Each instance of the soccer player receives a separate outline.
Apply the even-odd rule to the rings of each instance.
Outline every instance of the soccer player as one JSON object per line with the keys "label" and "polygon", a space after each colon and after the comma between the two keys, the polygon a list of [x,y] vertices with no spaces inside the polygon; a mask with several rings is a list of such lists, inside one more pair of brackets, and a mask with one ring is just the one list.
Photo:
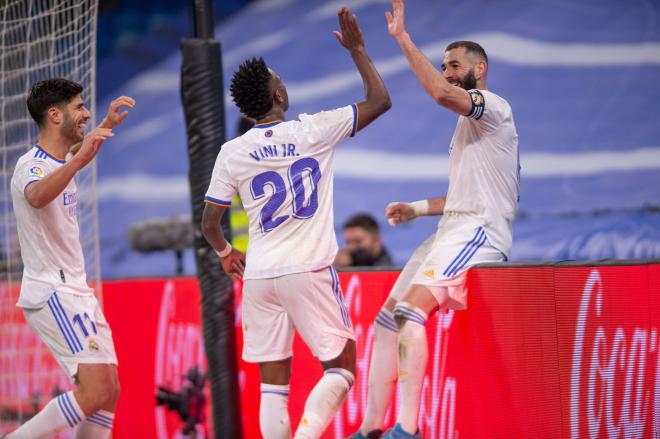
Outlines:
{"label": "soccer player", "polygon": [[516,214],[519,190],[518,140],[510,106],[504,99],[487,90],[488,57],[480,44],[468,41],[458,41],[447,45],[441,72],[434,67],[412,41],[404,26],[404,5],[402,0],[392,0],[393,13],[386,13],[389,34],[396,40],[425,91],[440,105],[458,114],[459,118],[449,151],[449,188],[446,196],[410,203],[392,202],[385,211],[389,222],[394,225],[411,220],[420,215],[443,215],[435,235],[428,239],[416,250],[400,275],[376,320],[374,348],[371,363],[367,412],[359,430],[353,437],[379,438],[398,375],[401,394],[400,407],[396,425],[384,436],[392,438],[419,437],[418,428],[419,405],[428,356],[428,349],[425,324],[429,316],[438,310],[466,308],[465,278],[468,267],[477,263],[503,261],[509,256],[512,240],[512,223]]}
{"label": "soccer player", "polygon": [[[295,438],[319,438],[353,385],[355,370],[355,342],[350,320],[342,297],[337,274],[331,265],[337,251],[332,208],[333,182],[332,163],[336,145],[365,127],[391,107],[389,94],[365,50],[363,37],[355,16],[343,7],[338,13],[341,32],[335,32],[337,39],[349,52],[363,81],[366,96],[363,101],[337,109],[310,115],[301,113],[299,120],[285,121],[285,114],[289,105],[287,91],[280,76],[268,68],[262,58],[245,61],[233,76],[230,89],[233,99],[243,114],[256,120],[256,125],[245,134],[224,144],[218,156],[207,195],[202,224],[203,233],[220,257],[223,268],[231,277],[244,279],[243,304],[244,360],[259,363],[261,380],[260,428],[264,438],[289,438],[288,394],[294,330],[299,333],[323,366],[324,374],[308,396],[301,421],[295,434]],[[219,226],[220,220],[237,191],[249,216],[249,241],[246,259],[226,241]]]}
{"label": "soccer player", "polygon": [[[51,400],[38,414],[9,435],[9,439],[32,439],[46,437],[69,427],[75,427],[74,438],[109,438],[120,390],[117,372],[117,361],[110,329],[92,290],[87,283],[76,209],[78,197],[74,176],[94,159],[104,141],[113,136],[112,128],[120,124],[128,114],[124,107],[132,108],[135,104],[132,98],[123,96],[113,101],[103,122],[84,137],[84,128],[91,115],[81,96],[82,86],[72,81],[57,78],[37,82],[31,88],[27,101],[29,111],[39,128],[38,143],[18,159],[11,182],[11,191],[24,269],[18,306],[22,308],[26,321],[35,331],[76,386],[76,390],[64,393]],[[69,154],[75,147],[76,155]]]}

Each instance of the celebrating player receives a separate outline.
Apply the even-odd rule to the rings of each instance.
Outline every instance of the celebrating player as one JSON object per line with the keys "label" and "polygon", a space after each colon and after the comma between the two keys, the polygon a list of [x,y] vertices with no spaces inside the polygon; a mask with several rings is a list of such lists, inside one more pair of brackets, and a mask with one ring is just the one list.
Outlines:
{"label": "celebrating player", "polygon": [[[353,384],[355,372],[355,344],[353,330],[332,263],[337,250],[332,207],[333,183],[332,163],[336,145],[347,137],[352,136],[390,108],[389,94],[365,50],[363,37],[355,16],[343,7],[338,13],[341,32],[335,32],[337,39],[349,52],[363,80],[366,98],[359,103],[311,115],[301,113],[299,120],[285,121],[285,113],[289,107],[287,91],[281,78],[260,59],[251,59],[242,64],[232,78],[231,93],[241,112],[258,123],[245,134],[224,144],[217,159],[207,194],[202,227],[205,236],[219,255],[224,270],[234,278],[243,278],[243,359],[259,363],[261,379],[260,427],[264,438],[290,438],[290,429],[287,405],[294,330],[297,330],[324,368],[324,374],[309,395],[295,437],[314,438],[321,436]],[[249,216],[249,242],[246,259],[226,241],[219,226],[220,220],[237,191]]]}
{"label": "celebrating player", "polygon": [[[17,161],[11,183],[11,191],[24,269],[18,306],[22,308],[27,323],[33,328],[67,374],[77,386],[76,390],[64,393],[51,400],[37,415],[9,435],[9,439],[32,439],[45,437],[69,427],[75,427],[75,438],[109,438],[120,391],[116,357],[110,329],[92,290],[87,283],[76,209],[78,198],[74,175],[94,159],[104,141],[113,136],[112,128],[120,124],[128,114],[124,107],[134,108],[134,99],[123,96],[113,101],[102,124],[84,137],[84,128],[91,115],[81,97],[82,85],[63,79],[48,79],[32,85],[27,101],[28,110],[40,129],[38,143]],[[76,154],[70,155],[75,146]]]}
{"label": "celebrating player", "polygon": [[444,74],[438,71],[415,45],[404,28],[404,5],[402,0],[392,0],[393,13],[386,12],[388,31],[400,46],[414,73],[426,92],[440,105],[458,114],[459,118],[450,149],[448,194],[442,197],[410,203],[392,202],[386,209],[387,220],[394,225],[409,221],[420,215],[443,215],[436,233],[417,248],[399,277],[376,320],[374,348],[371,363],[367,412],[360,429],[352,438],[379,438],[398,375],[401,393],[400,408],[396,425],[384,437],[399,438],[419,437],[418,428],[419,405],[428,356],[428,349],[425,326],[428,316],[439,309],[464,309],[466,305],[465,277],[467,268],[479,262],[506,260],[511,248],[513,220],[516,214],[519,186],[518,141],[510,106],[504,99],[489,91],[486,82],[488,58],[480,44],[468,41],[457,41],[447,46],[442,67]]}

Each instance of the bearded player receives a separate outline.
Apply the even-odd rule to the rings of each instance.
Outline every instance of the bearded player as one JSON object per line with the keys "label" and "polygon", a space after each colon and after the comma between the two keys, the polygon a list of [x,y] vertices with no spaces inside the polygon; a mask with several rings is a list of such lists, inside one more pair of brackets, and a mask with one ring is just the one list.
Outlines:
{"label": "bearded player", "polygon": [[440,73],[413,43],[404,26],[404,5],[402,0],[392,0],[393,13],[386,12],[388,31],[399,45],[420,84],[436,103],[460,116],[449,149],[449,188],[446,196],[409,203],[393,202],[386,209],[387,220],[394,225],[406,222],[422,215],[443,215],[436,233],[418,247],[404,268],[376,319],[374,348],[370,368],[367,412],[359,430],[352,438],[381,437],[386,412],[392,399],[397,377],[400,385],[400,407],[395,426],[384,436],[390,438],[419,438],[418,421],[421,394],[428,358],[426,324],[428,317],[439,310],[466,308],[467,293],[465,287],[466,272],[473,264],[508,260],[512,241],[512,224],[517,210],[519,185],[518,139],[510,105],[504,99],[487,89],[488,57],[481,45],[470,41],[456,41],[447,46]]}

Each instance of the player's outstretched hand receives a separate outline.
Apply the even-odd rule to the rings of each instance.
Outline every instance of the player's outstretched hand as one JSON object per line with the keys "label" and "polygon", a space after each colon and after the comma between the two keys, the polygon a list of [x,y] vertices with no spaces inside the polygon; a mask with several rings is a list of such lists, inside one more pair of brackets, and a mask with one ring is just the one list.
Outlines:
{"label": "player's outstretched hand", "polygon": [[134,108],[136,103],[133,98],[126,96],[120,96],[111,102],[106,116],[101,124],[102,127],[109,128],[113,128],[121,124],[128,115],[128,110],[124,107]]}
{"label": "player's outstretched hand", "polygon": [[392,0],[392,12],[388,11],[385,12],[388,28],[388,32],[392,37],[397,38],[405,33],[405,27],[404,23],[405,15],[405,9],[403,0]]}
{"label": "player's outstretched hand", "polygon": [[221,263],[224,271],[232,278],[236,280],[242,279],[245,265],[245,256],[239,250],[234,249],[225,257],[221,259]]}
{"label": "player's outstretched hand", "polygon": [[409,203],[401,202],[391,202],[386,208],[385,214],[389,224],[393,226],[413,220],[417,216],[413,207]]}
{"label": "player's outstretched hand", "polygon": [[357,21],[357,17],[349,11],[347,7],[342,7],[338,13],[339,22],[341,31],[334,31],[334,33],[340,43],[344,47],[349,51],[356,50],[363,50],[365,46],[364,39],[362,32]]}
{"label": "player's outstretched hand", "polygon": [[82,169],[86,165],[95,158],[101,146],[105,140],[115,135],[114,134],[111,129],[97,127],[88,133],[84,138],[80,148],[72,160],[77,164],[78,169]]}

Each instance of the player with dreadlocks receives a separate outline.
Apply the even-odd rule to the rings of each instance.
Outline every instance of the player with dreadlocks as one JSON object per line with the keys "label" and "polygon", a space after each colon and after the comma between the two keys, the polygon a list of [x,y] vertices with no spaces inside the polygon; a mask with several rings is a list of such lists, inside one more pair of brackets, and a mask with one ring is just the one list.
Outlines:
{"label": "player with dreadlocks", "polygon": [[[245,134],[224,144],[217,159],[208,191],[202,223],[203,233],[220,257],[223,269],[235,279],[243,278],[243,357],[246,361],[259,363],[261,380],[260,428],[265,438],[290,438],[288,396],[294,329],[298,332],[321,363],[325,372],[308,397],[295,438],[316,438],[321,436],[353,384],[355,373],[355,338],[339,285],[337,274],[331,266],[337,251],[332,205],[333,185],[332,163],[336,144],[365,127],[390,108],[390,98],[383,82],[365,51],[363,36],[356,19],[345,7],[339,11],[340,32],[334,32],[337,39],[349,52],[363,80],[365,91],[365,100],[335,110],[299,116],[299,120],[285,121],[285,113],[289,106],[287,91],[281,78],[260,58],[246,61],[233,76],[230,90],[234,100],[242,113],[256,121],[256,125]],[[219,226],[221,218],[238,192],[249,217],[249,241],[246,258],[226,241]]]}

